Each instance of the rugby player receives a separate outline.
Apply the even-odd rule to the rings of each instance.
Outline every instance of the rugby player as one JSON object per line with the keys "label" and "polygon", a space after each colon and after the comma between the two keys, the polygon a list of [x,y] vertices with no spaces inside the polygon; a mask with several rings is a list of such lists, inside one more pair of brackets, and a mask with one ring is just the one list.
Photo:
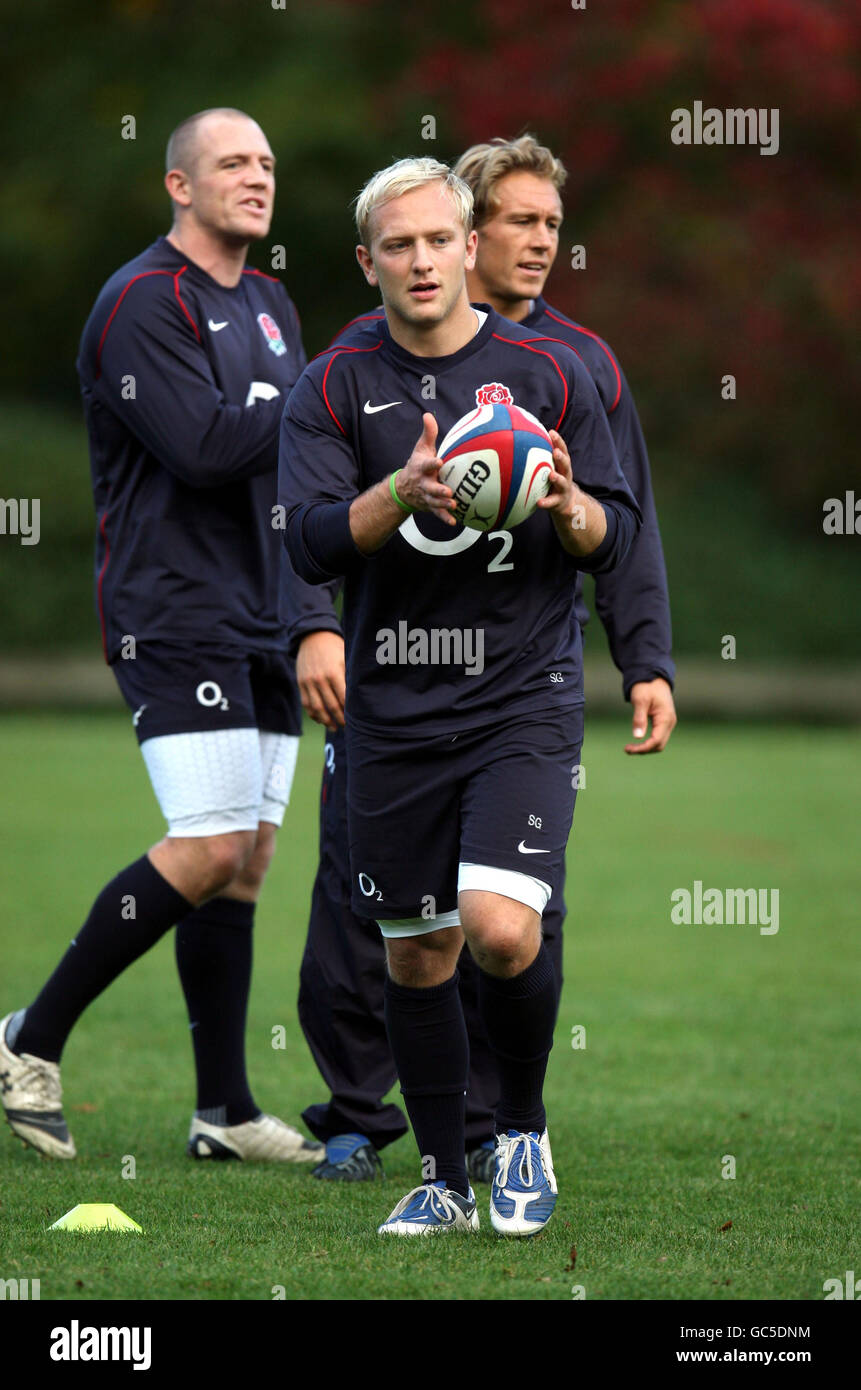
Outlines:
{"label": "rugby player", "polygon": [[[676,722],[672,691],[675,673],[666,575],[646,448],[632,394],[614,353],[600,337],[547,304],[541,293],[558,251],[563,212],[559,196],[567,175],[561,161],[529,134],[512,141],[499,139],[469,148],[453,167],[473,190],[478,240],[475,267],[466,274],[470,301],[490,303],[503,317],[569,343],[589,370],[604,408],[622,469],[643,513],[643,524],[624,562],[611,572],[595,575],[595,601],[632,710],[633,741],[624,747],[628,754],[661,752]],[[300,974],[299,1016],[308,1044],[332,1093],[330,1101],[309,1107],[302,1115],[312,1132],[327,1143],[327,1159],[313,1173],[327,1179],[363,1180],[381,1175],[378,1152],[407,1131],[400,1107],[381,1100],[395,1081],[385,1030],[380,939],[374,920],[351,913],[345,803],[346,757],[343,730],[343,641],[328,591],[321,585],[317,603],[296,604],[290,621],[304,703],[312,717],[329,726],[320,813],[320,863],[314,886],[307,941]],[[474,964],[466,950],[459,964],[460,987],[470,1042],[470,1065],[466,1109],[467,1164],[472,1180],[492,1180],[494,1158],[493,1117],[498,1091],[495,1065],[478,1015]],[[541,926],[561,991],[564,902],[561,885],[545,910]],[[383,318],[382,308],[352,320],[334,340],[345,345],[368,323]],[[574,599],[581,631],[590,619],[579,575]]]}
{"label": "rugby player", "polygon": [[88,429],[97,520],[96,591],[106,659],[132,712],[138,741],[167,826],[166,836],[106,885],[53,974],[33,1002],[0,1023],[0,1087],[8,1121],[16,1135],[49,1156],[72,1159],[76,1150],[63,1116],[59,1064],[65,1041],[84,1008],[176,923],[176,957],[190,1018],[199,1092],[187,1147],[194,1157],[318,1161],[323,1148],[257,1106],[247,1080],[244,1051],[255,907],[289,797],[302,715],[280,614],[286,557],[273,525],[278,429],[284,401],[306,363],[296,309],[278,280],[244,266],[249,245],[268,234],[273,209],[275,160],[264,133],[253,119],[232,108],[216,108],[185,119],[169,137],[165,184],[174,208],[171,230],[107,280],[84,329],[78,363]]}
{"label": "rugby player", "polygon": [[[310,583],[345,577],[347,796],[354,913],[373,911],[387,944],[385,1003],[388,1036],[422,1161],[423,1182],[404,1197],[378,1230],[403,1235],[479,1227],[466,1167],[464,1119],[469,1049],[455,968],[465,938],[477,963],[479,1012],[498,1068],[500,1091],[491,1223],[500,1234],[530,1235],[544,1227],[556,1203],[556,1187],[542,1095],[558,999],[553,967],[541,939],[541,915],[558,880],[573,813],[582,727],[582,657],[573,603],[576,570],[608,570],[625,558],[641,517],[618,463],[603,408],[587,371],[574,352],[468,303],[465,273],[475,260],[471,191],[445,165],[424,159],[401,161],[371,178],[357,202],[358,258],[369,283],[380,289],[386,317],[313,361],[296,384],[283,418],[278,499],[285,509],[285,538],[296,572]],[[550,428],[555,472],[539,511],[505,540],[506,565],[499,564],[499,538],[456,529],[452,491],[438,481],[437,438],[475,406],[495,400],[522,405]],[[481,670],[431,669],[413,661],[394,667],[380,662],[380,634],[402,622],[418,633],[454,628],[482,635],[485,655]]]}

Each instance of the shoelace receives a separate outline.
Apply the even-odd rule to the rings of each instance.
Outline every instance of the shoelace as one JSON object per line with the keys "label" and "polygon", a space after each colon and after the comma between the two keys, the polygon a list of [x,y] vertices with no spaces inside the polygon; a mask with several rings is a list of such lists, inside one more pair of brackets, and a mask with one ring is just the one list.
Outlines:
{"label": "shoelace", "polygon": [[520,1159],[520,1179],[524,1181],[527,1188],[532,1188],[534,1177],[532,1150],[533,1142],[527,1134],[522,1134],[513,1138],[509,1137],[502,1140],[504,1147],[496,1180],[498,1186],[502,1188],[507,1184],[510,1168],[519,1147],[523,1149]]}
{"label": "shoelace", "polygon": [[405,1215],[414,1198],[420,1193],[424,1193],[423,1199],[419,1205],[416,1215],[429,1208],[432,1215],[448,1219],[455,1209],[454,1205],[445,1195],[443,1191],[432,1184],[426,1184],[415,1188],[403,1198],[403,1203],[398,1214],[399,1218]]}

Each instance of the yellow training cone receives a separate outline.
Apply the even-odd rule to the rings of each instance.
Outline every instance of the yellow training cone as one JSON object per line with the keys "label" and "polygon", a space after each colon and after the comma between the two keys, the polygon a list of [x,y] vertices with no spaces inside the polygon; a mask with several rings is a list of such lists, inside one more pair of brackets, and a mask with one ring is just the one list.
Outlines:
{"label": "yellow training cone", "polygon": [[83,1231],[105,1230],[142,1232],[142,1227],[126,1215],[115,1204],[87,1203],[77,1205],[49,1227],[50,1230]]}

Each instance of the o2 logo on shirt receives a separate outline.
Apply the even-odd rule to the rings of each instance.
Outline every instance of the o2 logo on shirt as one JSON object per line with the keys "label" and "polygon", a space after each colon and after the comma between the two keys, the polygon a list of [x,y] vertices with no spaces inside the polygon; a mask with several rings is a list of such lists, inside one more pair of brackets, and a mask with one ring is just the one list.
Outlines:
{"label": "o2 logo on shirt", "polygon": [[358,873],[358,882],[361,893],[366,897],[373,897],[378,901],[383,901],[382,891],[376,887],[374,880],[364,872]]}
{"label": "o2 logo on shirt", "polygon": [[257,317],[258,324],[271,351],[277,356],[284,355],[287,351],[280,329],[275,321],[268,313],[262,312]]}
{"label": "o2 logo on shirt", "polygon": [[410,516],[399,526],[399,534],[413,549],[435,558],[455,555],[469,548],[485,535],[488,541],[501,541],[501,546],[491,557],[487,566],[487,573],[509,571],[514,568],[514,562],[505,560],[512,548],[513,540],[511,532],[502,530],[485,533],[465,527],[450,540],[436,540],[426,537],[419,528],[414,516]]}
{"label": "o2 logo on shirt", "polygon": [[206,708],[213,708],[218,707],[225,711],[229,709],[229,701],[223,694],[220,686],[217,682],[210,680],[204,680],[197,687],[195,692],[197,701]]}

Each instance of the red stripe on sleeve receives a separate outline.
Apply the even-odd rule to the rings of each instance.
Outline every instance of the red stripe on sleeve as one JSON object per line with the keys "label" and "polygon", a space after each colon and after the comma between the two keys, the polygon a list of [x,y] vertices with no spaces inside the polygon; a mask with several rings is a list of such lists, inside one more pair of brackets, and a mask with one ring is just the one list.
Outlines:
{"label": "red stripe on sleeve", "polygon": [[372,321],[379,322],[384,316],[384,311],[380,310],[369,314],[357,316],[345,323],[332,338],[328,347],[332,347],[347,329],[356,324],[367,321]]}
{"label": "red stripe on sleeve", "polygon": [[110,326],[127,292],[137,280],[153,275],[171,275],[168,270],[154,270],[147,272],[143,272],[135,276],[125,285],[107,319],[99,341],[96,356],[96,378],[100,377],[100,361],[104,343]]}
{"label": "red stripe on sleeve", "polygon": [[105,557],[98,577],[97,586],[98,606],[104,656],[106,663],[108,660],[106,633],[106,628],[104,616],[102,586],[110,556],[110,543],[106,533],[105,526],[107,515],[107,505],[99,525],[99,531],[106,546]]}
{"label": "red stripe on sleeve", "polygon": [[[608,358],[613,368],[616,379],[616,394],[614,400],[607,413],[611,413],[618,405],[621,394],[621,374],[617,362],[601,338],[595,333],[572,321],[569,325],[577,332],[582,333],[597,342]],[[564,325],[566,321],[548,309],[544,309],[547,316]]]}
{"label": "red stripe on sleeve", "polygon": [[[557,432],[567,408],[568,398],[568,385],[564,374],[555,359],[550,352],[534,347],[532,343],[504,338],[499,333],[494,333],[493,337],[500,341],[546,356],[552,361],[562,381],[564,393],[562,410],[555,428]],[[549,338],[548,341],[557,341]]]}
{"label": "red stripe on sleeve", "polygon": [[326,368],[322,383],[322,392],[327,409],[341,432],[346,436],[346,431],[333,410],[327,394],[327,379],[332,366],[337,356],[341,353],[354,353],[371,352],[379,350],[383,344],[379,343],[370,348],[357,348],[349,346],[335,348],[332,352],[332,356]]}
{"label": "red stripe on sleeve", "polygon": [[281,284],[280,278],[269,275],[255,268],[245,268],[242,272],[243,275],[252,275],[269,280],[270,281],[277,284]]}
{"label": "red stripe on sleeve", "polygon": [[180,293],[179,286],[179,280],[187,268],[185,264],[174,276],[174,288],[176,297],[185,315],[192,327],[199,342],[201,341],[201,335],[184,302]]}
{"label": "red stripe on sleeve", "polygon": [[175,294],[186,317],[194,330],[198,340],[201,340],[200,333],[180,295],[178,283],[179,277],[188,267],[184,266],[174,275],[169,270],[154,270],[141,273],[132,277],[124,287],[108,317],[99,340],[96,356],[96,365],[95,378],[99,378],[101,374],[101,356],[108,331],[125,296],[133,284],[140,279],[155,275],[167,275],[173,277]]}

